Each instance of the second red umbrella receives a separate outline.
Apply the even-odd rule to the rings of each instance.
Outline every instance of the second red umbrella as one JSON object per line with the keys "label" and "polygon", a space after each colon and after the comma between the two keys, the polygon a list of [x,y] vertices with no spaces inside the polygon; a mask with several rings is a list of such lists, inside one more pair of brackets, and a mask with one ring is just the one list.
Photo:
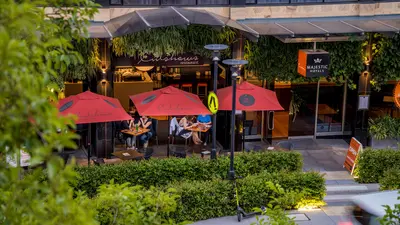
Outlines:
{"label": "second red umbrella", "polygon": [[211,114],[202,102],[197,95],[187,92],[181,90],[171,86],[169,86],[164,88],[131,96],[130,97],[138,111],[140,115],[151,116],[175,116],[198,115],[207,115]]}
{"label": "second red umbrella", "polygon": [[[284,110],[280,104],[276,96],[276,93],[272,91],[263,88],[249,83],[246,80],[237,86],[236,95],[236,110],[251,111],[275,111]],[[217,93],[219,104],[219,110],[226,110],[230,111],[232,108],[232,86],[220,89],[218,89]]]}

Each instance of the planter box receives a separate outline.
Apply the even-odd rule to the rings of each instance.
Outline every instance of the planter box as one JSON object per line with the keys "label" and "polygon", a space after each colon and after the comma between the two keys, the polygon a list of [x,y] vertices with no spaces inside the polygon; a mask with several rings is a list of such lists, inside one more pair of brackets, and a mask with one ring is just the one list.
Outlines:
{"label": "planter box", "polygon": [[397,150],[399,149],[399,145],[400,143],[396,141],[398,140],[392,139],[390,139],[378,140],[372,137],[371,136],[370,142],[370,146],[375,149],[381,149],[388,148]]}

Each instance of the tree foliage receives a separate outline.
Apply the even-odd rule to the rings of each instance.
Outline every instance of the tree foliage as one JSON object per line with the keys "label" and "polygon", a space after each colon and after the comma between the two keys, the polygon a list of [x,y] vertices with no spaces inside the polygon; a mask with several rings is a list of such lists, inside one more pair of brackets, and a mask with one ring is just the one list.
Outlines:
{"label": "tree foliage", "polygon": [[[65,169],[62,160],[53,154],[53,150],[59,150],[64,147],[74,147],[72,140],[76,135],[69,133],[57,134],[58,129],[66,130],[68,126],[74,127],[73,119],[58,117],[58,111],[52,102],[57,102],[56,97],[50,90],[53,85],[51,81],[57,78],[59,72],[64,72],[70,64],[77,64],[81,58],[70,43],[74,39],[78,39],[84,34],[88,19],[92,17],[97,10],[95,4],[89,0],[70,0],[26,1],[2,0],[0,4],[0,134],[0,194],[0,224],[96,224],[91,211],[74,201],[72,191],[68,184],[76,175],[68,165]],[[20,168],[9,167],[4,159],[8,156],[14,156],[19,154],[21,149],[30,154],[31,158],[30,162],[33,166],[41,164],[46,166],[47,179],[43,182],[39,182],[42,173],[34,169],[22,179]],[[50,10],[44,8],[51,5]]]}

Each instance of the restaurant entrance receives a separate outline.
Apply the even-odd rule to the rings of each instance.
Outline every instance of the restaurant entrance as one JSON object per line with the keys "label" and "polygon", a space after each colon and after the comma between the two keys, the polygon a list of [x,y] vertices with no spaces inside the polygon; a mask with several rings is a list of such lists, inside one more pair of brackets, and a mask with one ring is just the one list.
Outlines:
{"label": "restaurant entrance", "polygon": [[298,83],[294,84],[287,82],[275,82],[275,90],[280,103],[284,107],[284,111],[276,112],[274,116],[274,128],[270,133],[273,139],[300,138],[308,137],[313,138],[324,136],[339,136],[351,134],[351,118],[347,111],[352,112],[352,106],[347,103],[347,85],[340,85],[321,79],[319,87],[317,83]]}

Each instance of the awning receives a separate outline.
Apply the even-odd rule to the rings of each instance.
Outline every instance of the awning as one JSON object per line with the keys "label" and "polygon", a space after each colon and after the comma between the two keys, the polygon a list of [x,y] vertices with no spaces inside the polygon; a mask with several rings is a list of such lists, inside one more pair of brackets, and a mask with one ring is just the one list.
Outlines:
{"label": "awning", "polygon": [[258,38],[258,33],[249,28],[248,27],[228,18],[203,10],[192,10],[181,8],[168,7],[163,8],[144,10],[138,10],[112,19],[104,23],[93,23],[89,29],[90,37],[105,38],[115,37],[133,33],[149,29],[170,26],[186,26],[192,24],[200,24],[221,27],[228,26],[243,32],[244,34],[253,38]]}
{"label": "awning", "polygon": [[238,21],[261,35],[283,36],[294,37],[321,36],[321,35],[328,36],[333,36],[341,34],[360,34],[362,35],[367,32],[377,32],[382,33],[389,32],[400,33],[400,15],[396,15],[394,16],[374,16],[352,17],[338,17],[316,18],[302,18],[280,19],[246,19]]}
{"label": "awning", "polygon": [[88,28],[88,36],[91,38],[112,38],[112,36],[103,22],[91,22],[90,26]]}

